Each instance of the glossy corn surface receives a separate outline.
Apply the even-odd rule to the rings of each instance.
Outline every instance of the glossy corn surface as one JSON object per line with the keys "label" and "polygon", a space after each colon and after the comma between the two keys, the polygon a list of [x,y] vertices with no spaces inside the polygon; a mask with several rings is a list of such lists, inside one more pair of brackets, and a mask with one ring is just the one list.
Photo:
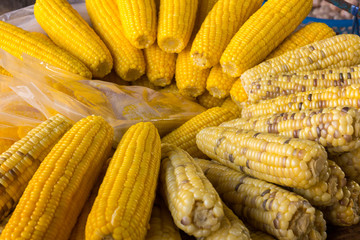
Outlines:
{"label": "glossy corn surface", "polygon": [[241,116],[241,108],[233,101],[232,101],[231,97],[227,97],[223,103],[222,103],[221,107],[224,108],[225,108],[231,111],[236,117],[236,118],[240,118]]}
{"label": "glossy corn surface", "polygon": [[217,64],[211,69],[208,77],[206,81],[206,88],[212,96],[219,98],[224,98],[228,96],[229,96],[231,88],[236,79],[231,77],[222,71],[221,65]]}

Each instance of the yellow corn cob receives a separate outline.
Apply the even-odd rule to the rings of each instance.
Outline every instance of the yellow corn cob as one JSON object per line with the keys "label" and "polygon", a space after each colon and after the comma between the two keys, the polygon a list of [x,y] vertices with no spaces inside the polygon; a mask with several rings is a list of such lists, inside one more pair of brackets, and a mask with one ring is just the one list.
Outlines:
{"label": "yellow corn cob", "polygon": [[304,92],[300,92],[286,96],[281,96],[274,99],[265,100],[256,104],[250,104],[244,107],[242,111],[242,117],[246,118],[278,113],[292,112],[308,109],[315,109],[333,107],[347,106],[349,107],[360,108],[359,92],[360,88],[360,84],[349,85],[351,86],[341,87],[332,87],[325,89],[321,89]]}
{"label": "yellow corn cob", "polygon": [[247,227],[250,233],[251,240],[275,240],[275,238],[262,231],[258,230],[257,229],[253,227],[249,224],[245,222],[244,222],[246,227]]}
{"label": "yellow corn cob", "polygon": [[194,64],[202,68],[210,68],[219,63],[221,55],[232,38],[244,23],[253,13],[259,9],[263,2],[262,0],[219,0],[214,6],[209,13],[202,24],[200,29],[197,33],[192,45],[190,54]]}
{"label": "yellow corn cob", "polygon": [[169,144],[162,144],[162,157],[160,179],[162,192],[170,211],[176,225],[186,233],[198,237],[204,237],[208,236],[213,232],[219,229],[222,220],[224,216],[223,207],[222,203],[217,193],[194,160],[188,153],[173,145]]}
{"label": "yellow corn cob", "polygon": [[89,68],[92,73],[93,77],[103,77],[109,73],[113,66],[113,60],[111,54],[102,40],[71,5],[65,0],[37,0],[34,6],[34,14],[37,21],[46,32],[54,43],[64,49],[65,49],[84,63]]}
{"label": "yellow corn cob", "polygon": [[202,129],[207,127],[216,126],[223,122],[228,121],[235,118],[234,114],[230,110],[221,108],[220,107],[216,107],[207,110],[186,122],[178,128],[168,134],[162,138],[162,142],[172,144],[181,148],[189,153],[193,157],[205,157],[205,155],[200,151],[196,145],[196,134]]}
{"label": "yellow corn cob", "polygon": [[350,107],[337,107],[335,108],[309,109],[298,111],[274,114],[264,115],[252,118],[241,118],[223,123],[221,126],[226,127],[234,127],[246,130],[252,130],[261,132],[274,133],[284,136],[305,139],[315,141],[326,147],[330,153],[337,153],[346,152],[359,147],[360,131],[360,110]]}
{"label": "yellow corn cob", "polygon": [[191,44],[189,43],[187,47],[183,51],[179,53],[176,62],[176,68],[175,77],[177,86],[181,94],[186,96],[195,97],[199,96],[205,91],[206,87],[206,81],[210,72],[210,69],[201,69],[193,65],[192,60],[190,54]]}
{"label": "yellow corn cob", "polygon": [[236,79],[231,77],[223,72],[222,71],[221,65],[217,64],[219,65],[214,66],[210,71],[210,73],[206,81],[206,89],[209,91],[212,96],[219,98],[224,98],[228,96],[231,88]]}
{"label": "yellow corn cob", "polygon": [[344,194],[343,192],[343,188],[346,184],[345,174],[339,166],[334,162],[329,160],[328,163],[329,166],[328,171],[326,178],[308,189],[297,189],[299,188],[292,189],[294,192],[302,196],[308,200],[313,206],[329,206],[334,204],[338,201],[342,199]]}
{"label": "yellow corn cob", "polygon": [[146,48],[150,46],[155,42],[157,29],[156,9],[155,0],[117,0],[118,7],[119,11],[119,15],[124,31],[125,35],[131,44],[137,48],[141,49]]}
{"label": "yellow corn cob", "polygon": [[[0,21],[0,32],[2,37],[0,39],[0,48],[1,48],[9,53],[22,60],[22,54],[24,53],[57,67],[82,76],[88,78],[92,77],[90,70],[78,59],[68,52],[54,44],[52,41],[44,39],[30,32],[24,30],[8,23]],[[16,47],[14,46],[14,42],[17,42]]]}
{"label": "yellow corn cob", "polygon": [[309,13],[312,7],[312,0],[291,0],[287,1],[275,0],[269,0],[243,24],[239,31],[235,35],[230,42],[223,53],[220,61],[224,72],[233,77],[238,77],[244,72],[264,60],[268,54],[280,44],[289,34],[295,30],[298,25],[302,22]]}
{"label": "yellow corn cob", "polygon": [[57,115],[45,121],[32,130],[23,138],[16,142],[9,148],[0,155],[0,178],[2,179],[0,183],[2,190],[0,194],[1,199],[0,204],[0,220],[2,220],[14,209],[26,187],[31,178],[53,146],[57,143],[66,131],[71,128],[71,123],[64,117],[60,115]]}
{"label": "yellow corn cob", "polygon": [[203,22],[207,16],[210,11],[211,11],[213,7],[218,1],[219,0],[198,0],[198,8],[197,15],[193,32],[197,33],[199,30]]}
{"label": "yellow corn cob", "polygon": [[155,90],[160,90],[161,88],[160,86],[156,86],[151,82],[149,80],[147,76],[145,75],[144,75],[135,81],[131,82],[131,85],[134,86],[140,86],[149,88]]}
{"label": "yellow corn cob", "polygon": [[158,25],[158,30],[157,37],[159,46],[163,51],[171,53],[178,53],[182,51],[187,45],[191,36],[194,27],[198,5],[198,0],[160,0],[160,7]]}
{"label": "yellow corn cob", "polygon": [[318,41],[335,36],[336,34],[333,29],[328,26],[324,23],[318,22],[314,22],[309,24],[288,36],[281,44],[268,55],[266,59],[269,59],[274,57],[279,56],[286,52]]}
{"label": "yellow corn cob", "polygon": [[146,236],[147,225],[151,215],[151,209],[155,196],[156,185],[160,168],[161,146],[160,137],[156,128],[151,122],[140,122],[130,127],[123,136],[111,161],[88,218],[86,226],[86,239],[92,240],[93,239],[142,239]]}
{"label": "yellow corn cob", "polygon": [[10,73],[5,69],[1,66],[0,67],[0,75],[3,75],[12,77],[12,74]]}
{"label": "yellow corn cob", "polygon": [[206,90],[203,94],[198,97],[197,98],[199,104],[204,107],[208,109],[211,108],[216,107],[220,107],[223,103],[226,100],[224,99],[218,98],[213,96],[207,91]]}
{"label": "yellow corn cob", "polygon": [[178,229],[175,225],[171,215],[164,202],[159,195],[157,196],[154,203],[149,224],[150,224],[150,228],[147,232],[145,240],[182,240]]}
{"label": "yellow corn cob", "polygon": [[228,168],[224,166],[211,161],[196,159],[196,163],[200,166],[204,173],[226,204],[233,210],[235,214],[244,219],[253,226],[274,236],[279,239],[308,239],[312,229],[321,231],[326,227],[324,222],[324,226],[317,226],[320,221],[316,221],[315,210],[308,201],[294,193],[290,192],[270,183],[257,179],[255,179],[240,172]]}
{"label": "yellow corn cob", "polygon": [[115,71],[111,71],[110,73],[101,79],[103,81],[115,83],[119,85],[123,85],[127,86],[131,84],[129,83],[131,82],[123,80],[121,77],[119,77]]}
{"label": "yellow corn cob", "polygon": [[144,50],[145,59],[147,68],[146,69],[146,73],[149,80],[152,83],[156,86],[160,86],[163,87],[170,84],[174,76],[175,72],[176,55],[172,53],[167,53],[160,49],[156,42],[154,44]]}
{"label": "yellow corn cob", "polygon": [[343,188],[344,194],[343,198],[333,205],[325,208],[320,208],[324,214],[325,220],[333,225],[342,226],[348,226],[358,224],[360,220],[360,209],[359,204],[360,199],[359,196],[360,192],[360,188],[359,184],[354,181],[349,180],[345,187]]}
{"label": "yellow corn cob", "polygon": [[132,81],[137,79],[145,73],[145,62],[143,54],[140,50],[134,47],[129,40],[125,37],[123,28],[122,27],[116,0],[109,0],[105,1],[101,0],[87,0],[86,3],[87,12],[88,12],[94,29],[104,42],[110,51],[112,55],[114,63],[114,70],[121,78],[127,81]]}
{"label": "yellow corn cob", "polygon": [[111,144],[113,136],[113,129],[102,117],[94,116],[90,116],[80,120],[67,132],[53,148],[43,161],[26,188],[8,223],[2,233],[0,239],[68,239],[78,216],[93,186],[102,166],[107,158],[111,148]]}
{"label": "yellow corn cob", "polygon": [[184,96],[180,94],[179,90],[176,85],[176,82],[174,82],[170,84],[163,88],[159,90],[159,92],[167,94],[168,93],[174,94],[178,96],[178,97],[182,97],[191,101],[196,101],[196,98],[191,97],[187,96]]}
{"label": "yellow corn cob", "polygon": [[227,97],[221,106],[223,108],[225,108],[229,110],[234,114],[236,118],[240,118],[241,116],[241,108],[236,105],[236,103],[232,101],[233,100],[229,97]]}
{"label": "yellow corn cob", "polygon": [[199,149],[209,157],[231,168],[257,178],[280,185],[305,189],[315,185],[320,181],[325,179],[328,167],[326,150],[320,144],[307,140],[284,137],[273,134],[242,130],[236,128],[226,127],[209,127],[200,131],[196,136],[196,143]]}
{"label": "yellow corn cob", "polygon": [[330,158],[338,164],[344,172],[347,178],[353,180],[358,183],[360,183],[360,148],[357,148],[349,152],[346,152],[338,156],[331,156]]}
{"label": "yellow corn cob", "polygon": [[286,74],[273,76],[269,75],[255,79],[242,79],[243,82],[250,83],[245,85],[237,86],[241,82],[237,82],[234,88],[245,86],[244,87],[248,97],[248,101],[252,103],[256,103],[260,101],[274,98],[280,96],[284,96],[296,93],[328,88],[334,86],[347,86],[360,83],[360,74],[359,67],[351,67],[349,68],[339,68],[315,71],[307,72],[298,72],[295,74]]}

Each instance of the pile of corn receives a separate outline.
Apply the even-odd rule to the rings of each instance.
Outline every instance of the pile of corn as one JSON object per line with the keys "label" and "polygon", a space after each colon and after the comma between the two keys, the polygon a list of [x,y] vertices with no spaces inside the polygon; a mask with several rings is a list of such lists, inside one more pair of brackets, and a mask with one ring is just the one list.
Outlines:
{"label": "pile of corn", "polygon": [[111,149],[114,129],[101,116],[87,116],[74,124],[61,115],[53,116],[34,128],[0,155],[0,200],[1,239],[180,239],[186,235],[200,239],[326,239],[326,223],[346,227],[360,222],[360,67],[360,37],[348,34],[337,36],[327,25],[313,23],[293,33],[312,8],[312,0],[270,0],[262,6],[262,1],[246,0],[106,0],[85,0],[92,23],[92,29],[65,0],[36,0],[34,12],[37,20],[49,36],[30,33],[0,21],[0,47],[20,58],[23,52],[49,63],[87,78],[100,78],[119,83],[148,86],[163,92],[177,92],[189,98],[195,98],[209,109],[191,119],[165,136],[160,136],[155,126],[148,122],[137,123],[128,129],[115,149]]}

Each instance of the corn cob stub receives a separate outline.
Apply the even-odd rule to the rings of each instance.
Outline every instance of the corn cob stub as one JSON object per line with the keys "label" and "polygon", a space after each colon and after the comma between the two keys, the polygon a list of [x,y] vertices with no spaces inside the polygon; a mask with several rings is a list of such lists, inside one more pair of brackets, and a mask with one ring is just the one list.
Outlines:
{"label": "corn cob stub", "polygon": [[224,213],[222,203],[217,193],[194,160],[187,152],[173,145],[167,144],[162,144],[162,157],[160,178],[162,193],[166,201],[176,225],[185,232],[196,237],[204,237],[208,236],[213,232],[219,229]]}
{"label": "corn cob stub", "polygon": [[209,161],[200,159],[195,159],[196,163],[200,166],[206,176],[210,181],[229,208],[233,210],[235,214],[244,219],[253,226],[274,236],[279,239],[308,239],[309,235],[316,233],[323,235],[322,231],[326,228],[325,221],[321,222],[320,219],[316,219],[315,208],[311,206],[308,201],[294,193],[262,180],[256,179],[217,163],[213,161]]}
{"label": "corn cob stub", "polygon": [[223,72],[220,64],[218,64],[212,68],[206,81],[206,88],[212,96],[219,98],[224,98],[228,96],[229,96],[231,87],[236,80],[236,78],[233,78]]}
{"label": "corn cob stub", "polygon": [[245,173],[251,176],[267,181],[289,187],[304,188],[309,188],[325,178],[328,166],[327,161],[327,154],[325,150],[321,145],[311,141],[299,139],[284,137],[273,134],[242,130],[230,127],[209,127],[200,131],[196,136],[196,143],[199,149],[209,157],[231,168]]}
{"label": "corn cob stub", "polygon": [[60,140],[46,157],[30,181],[27,187],[9,221],[2,233],[0,239],[14,239],[18,238],[27,239],[68,239],[78,216],[100,172],[102,166],[108,157],[111,149],[111,145],[113,138],[113,129],[102,117],[96,116],[89,116],[77,122]]}

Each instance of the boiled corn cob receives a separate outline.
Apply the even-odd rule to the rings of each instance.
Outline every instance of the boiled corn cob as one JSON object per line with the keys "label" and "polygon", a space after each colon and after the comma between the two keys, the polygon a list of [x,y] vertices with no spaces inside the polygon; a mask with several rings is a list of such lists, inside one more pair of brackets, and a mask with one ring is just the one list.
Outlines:
{"label": "boiled corn cob", "polygon": [[37,21],[46,32],[54,43],[64,49],[65,49],[84,63],[89,68],[92,73],[93,77],[103,77],[109,73],[113,66],[113,60],[109,50],[100,38],[75,9],[73,9],[69,2],[65,0],[37,0],[34,6],[34,14]]}
{"label": "boiled corn cob", "polygon": [[113,129],[102,117],[94,116],[89,116],[78,121],[60,140],[46,157],[34,175],[31,179],[9,221],[2,233],[0,239],[68,239],[78,216],[93,186],[102,166],[107,158],[111,148],[111,144],[113,136]]}
{"label": "boiled corn cob", "polygon": [[275,185],[261,180],[255,179],[240,172],[236,171],[212,161],[196,159],[196,163],[200,166],[206,176],[210,181],[226,204],[233,210],[235,214],[247,220],[247,222],[253,226],[274,236],[279,239],[307,239],[311,233],[311,229],[322,231],[326,226],[316,226],[319,221],[316,221],[315,210],[308,201],[294,193],[290,192]]}
{"label": "boiled corn cob", "polygon": [[297,189],[299,188],[292,189],[294,192],[302,196],[308,200],[313,206],[329,206],[334,204],[338,201],[342,199],[344,194],[343,192],[343,188],[346,184],[345,174],[339,166],[335,162],[328,160],[328,167],[329,165],[328,172],[326,178],[313,186],[307,189]]}
{"label": "boiled corn cob", "polygon": [[160,7],[158,25],[158,31],[157,36],[158,44],[161,49],[166,52],[173,53],[178,53],[182,51],[187,45],[189,41],[194,27],[198,5],[198,0],[160,0]]}
{"label": "boiled corn cob", "polygon": [[338,156],[331,156],[330,158],[338,164],[344,172],[347,178],[353,180],[358,183],[360,183],[360,148],[358,148],[351,151],[342,154]]}
{"label": "boiled corn cob", "polygon": [[200,29],[197,33],[192,45],[190,54],[194,64],[202,68],[210,68],[219,63],[221,55],[232,38],[248,18],[256,11],[260,8],[263,1],[261,0],[219,0],[214,6],[207,16],[202,24]]}
{"label": "boiled corn cob", "polygon": [[175,72],[176,55],[172,53],[168,53],[160,49],[156,42],[154,44],[144,50],[144,54],[146,62],[146,73],[149,80],[152,83],[156,86],[160,86],[163,87],[170,84],[174,76]]}
{"label": "boiled corn cob", "polygon": [[86,226],[86,239],[142,239],[146,236],[147,225],[151,215],[151,209],[153,204],[160,165],[161,147],[160,137],[156,128],[151,122],[140,122],[130,127],[123,136],[111,161],[88,218]]}
{"label": "boiled corn cob", "polygon": [[219,0],[198,0],[198,9],[195,24],[193,32],[197,33],[199,30],[203,22],[207,16],[210,11],[211,11],[213,7],[218,1]]}
{"label": "boiled corn cob", "polygon": [[10,73],[5,69],[1,66],[0,67],[0,75],[10,76],[11,78],[12,74]]}
{"label": "boiled corn cob", "polygon": [[169,144],[162,144],[162,157],[160,179],[162,193],[166,201],[176,225],[185,232],[196,237],[204,237],[208,236],[213,232],[219,229],[222,220],[224,216],[223,207],[222,203],[217,193],[194,160],[188,153],[173,145]]}
{"label": "boiled corn cob", "polygon": [[189,153],[193,157],[205,157],[205,155],[200,151],[196,145],[196,134],[202,129],[207,127],[216,126],[223,122],[228,121],[235,118],[235,116],[230,110],[218,107],[216,107],[207,110],[204,112],[194,117],[179,127],[162,138],[162,142],[172,144],[177,146],[183,149]]}
{"label": "boiled corn cob", "polygon": [[202,106],[208,109],[211,108],[216,107],[220,107],[223,103],[226,100],[224,99],[218,98],[213,96],[207,91],[206,90],[203,94],[198,97],[197,98],[198,103]]}
{"label": "boiled corn cob", "polygon": [[[339,68],[324,70],[305,72],[299,72],[295,74],[286,74],[273,76],[269,75],[252,80],[250,79],[242,79],[243,82],[248,82],[249,84],[238,86],[240,87],[244,86],[246,92],[248,97],[248,101],[252,103],[256,103],[260,101],[274,98],[280,96],[284,96],[300,92],[304,92],[312,90],[323,89],[335,86],[348,86],[360,83],[359,67],[351,67],[349,68]],[[239,81],[235,84],[242,84]],[[234,88],[239,87],[235,85]]]}
{"label": "boiled corn cob", "polygon": [[210,70],[208,69],[201,69],[193,65],[192,60],[190,54],[191,43],[190,42],[186,48],[183,51],[179,53],[177,58],[176,63],[175,77],[177,86],[181,94],[186,96],[195,97],[199,96],[205,91],[206,87],[206,83]]}
{"label": "boiled corn cob", "polygon": [[116,0],[109,0],[105,1],[99,0],[86,0],[86,7],[88,12],[94,29],[104,42],[110,51],[112,55],[114,63],[114,69],[121,78],[127,81],[132,81],[137,79],[145,73],[145,62],[143,54],[140,50],[134,47],[129,40],[125,37],[121,22],[119,15],[119,10],[117,6]]}
{"label": "boiled corn cob", "polygon": [[318,109],[322,108],[346,106],[349,107],[360,108],[360,101],[359,96],[360,84],[355,84],[350,86],[342,87],[332,87],[325,89],[321,89],[304,92],[293,94],[286,96],[281,96],[274,99],[265,100],[259,103],[255,104],[249,104],[244,107],[242,111],[242,117],[247,118],[260,116],[268,114],[282,113],[289,112],[294,111],[292,112],[308,109]]}
{"label": "boiled corn cob", "polygon": [[343,198],[330,207],[320,208],[324,214],[325,220],[333,225],[342,226],[347,226],[354,225],[359,223],[360,217],[359,197],[360,191],[360,186],[355,181],[349,180],[343,190],[344,194]]}
{"label": "boiled corn cob", "polygon": [[164,202],[160,196],[157,196],[154,203],[149,224],[150,224],[150,228],[147,232],[145,240],[166,240],[164,239],[173,240],[182,240],[178,229],[175,225],[171,215]]}
{"label": "boiled corn cob", "polygon": [[223,98],[227,97],[230,93],[230,90],[233,84],[236,80],[236,79],[231,77],[222,71],[221,65],[218,64],[211,69],[208,77],[206,81],[206,89],[209,91],[212,96],[219,98]]}
{"label": "boiled corn cob", "polygon": [[155,42],[157,29],[156,6],[154,0],[117,0],[118,8],[120,11],[118,12],[125,35],[131,44],[137,48],[141,49],[146,48],[150,46]]}
{"label": "boiled corn cob", "polygon": [[[22,60],[22,54],[24,53],[57,67],[82,76],[87,78],[91,78],[92,74],[88,68],[78,59],[68,52],[54,44],[54,43],[48,40],[42,39],[30,32],[24,30],[8,23],[0,21],[0,32],[2,37],[0,39],[0,48],[6,51],[16,57]],[[17,42],[16,47],[14,47],[14,42]]]}
{"label": "boiled corn cob", "polygon": [[338,153],[350,151],[355,148],[359,147],[360,129],[360,110],[350,107],[339,107],[334,108],[308,109],[298,111],[264,115],[251,118],[240,118],[225,122],[220,126],[227,127],[234,127],[246,130],[252,130],[261,132],[274,133],[284,136],[305,139],[315,141],[326,147],[330,153]]}
{"label": "boiled corn cob", "polygon": [[230,97],[227,97],[221,106],[223,108],[225,108],[231,111],[236,117],[236,118],[240,118],[241,116],[241,108],[233,101],[232,100]]}
{"label": "boiled corn cob", "polygon": [[238,77],[247,70],[251,68],[264,60],[268,54],[280,44],[289,34],[295,30],[298,25],[302,22],[309,13],[312,7],[312,0],[293,0],[287,1],[269,0],[245,22],[229,43],[222,55],[220,61],[224,72],[233,77]]}
{"label": "boiled corn cob", "polygon": [[199,149],[209,157],[235,170],[244,172],[249,175],[266,181],[290,187],[303,188],[310,188],[326,177],[328,167],[326,150],[320,145],[312,141],[279,136],[272,134],[249,131],[228,127],[207,127],[199,132],[196,136],[196,143]]}
{"label": "boiled corn cob", "polygon": [[309,24],[297,31],[288,36],[281,44],[268,55],[266,59],[269,59],[274,57],[279,56],[286,52],[318,41],[335,36],[336,34],[333,29],[324,23],[318,22],[314,22]]}
{"label": "boiled corn cob", "polygon": [[31,178],[38,168],[39,166],[51,149],[60,139],[71,126],[71,122],[61,115],[55,115],[42,123],[32,130],[24,137],[15,143],[0,155],[0,159],[1,191],[0,195],[1,199],[0,204],[0,220],[2,220],[14,209],[26,187]]}

